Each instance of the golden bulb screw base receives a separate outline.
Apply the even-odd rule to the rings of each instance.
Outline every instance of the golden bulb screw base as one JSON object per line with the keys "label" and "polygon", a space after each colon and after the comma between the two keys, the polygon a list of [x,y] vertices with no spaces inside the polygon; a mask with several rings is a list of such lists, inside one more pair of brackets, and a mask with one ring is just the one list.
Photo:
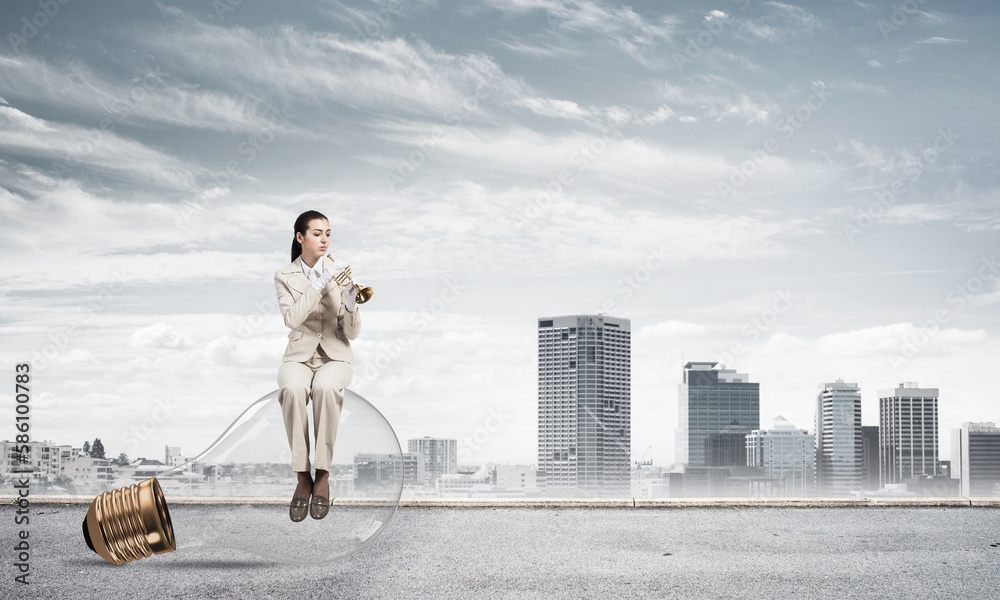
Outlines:
{"label": "golden bulb screw base", "polygon": [[174,551],[176,547],[172,523],[162,490],[155,477],[139,483],[104,493],[94,499],[83,522],[83,531],[88,547],[110,562],[119,565],[152,555]]}

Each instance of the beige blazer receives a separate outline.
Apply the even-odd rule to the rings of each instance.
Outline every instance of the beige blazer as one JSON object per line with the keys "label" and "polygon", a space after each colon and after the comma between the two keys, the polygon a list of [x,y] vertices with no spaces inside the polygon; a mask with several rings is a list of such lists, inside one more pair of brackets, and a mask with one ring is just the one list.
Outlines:
{"label": "beige blazer", "polygon": [[[343,302],[343,287],[332,281],[318,293],[303,273],[300,261],[298,257],[275,273],[275,281],[278,303],[286,325],[291,329],[282,362],[306,362],[320,345],[331,359],[350,362],[354,359],[350,342],[359,336],[361,323],[360,312],[348,313]],[[324,269],[333,261],[323,256],[320,268]]]}

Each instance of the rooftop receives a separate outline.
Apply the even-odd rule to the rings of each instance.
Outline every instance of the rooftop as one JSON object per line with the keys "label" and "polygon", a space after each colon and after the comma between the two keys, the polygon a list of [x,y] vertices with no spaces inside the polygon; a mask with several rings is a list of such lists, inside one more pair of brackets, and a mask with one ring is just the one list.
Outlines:
{"label": "rooftop", "polygon": [[[106,562],[86,547],[79,528],[86,509],[80,504],[32,504],[31,539],[31,588],[15,587],[10,560],[0,581],[0,597],[79,598],[132,598],[151,593],[160,597],[259,598],[263,597],[414,598],[574,598],[995,598],[1000,585],[1000,510],[969,508],[745,508],[736,506],[666,510],[549,507],[401,508],[375,542],[353,555],[321,567],[285,566],[237,550],[191,551],[156,555],[119,567]],[[180,505],[170,508],[174,518],[210,518],[225,507]],[[250,506],[254,521],[288,519],[284,507]],[[12,524],[15,506],[0,507],[0,520]]]}

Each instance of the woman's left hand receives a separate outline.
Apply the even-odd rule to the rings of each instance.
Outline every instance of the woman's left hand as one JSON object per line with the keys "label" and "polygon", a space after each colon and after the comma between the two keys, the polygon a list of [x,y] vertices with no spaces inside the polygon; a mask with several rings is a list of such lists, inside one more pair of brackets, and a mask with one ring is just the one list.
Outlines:
{"label": "woman's left hand", "polygon": [[352,313],[356,311],[358,306],[356,300],[358,290],[355,283],[351,283],[344,291],[344,302],[346,310]]}

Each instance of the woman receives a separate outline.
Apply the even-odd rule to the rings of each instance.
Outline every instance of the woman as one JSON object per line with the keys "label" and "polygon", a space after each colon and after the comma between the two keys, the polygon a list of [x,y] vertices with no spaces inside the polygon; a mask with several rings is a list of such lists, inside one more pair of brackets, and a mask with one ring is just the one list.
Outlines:
{"label": "woman", "polygon": [[[279,399],[292,456],[292,470],[297,472],[298,482],[290,505],[289,514],[292,521],[303,521],[307,511],[313,519],[323,519],[329,511],[329,472],[345,389],[353,378],[351,340],[357,339],[360,329],[360,316],[355,299],[357,291],[354,284],[342,286],[332,279],[343,269],[325,256],[330,240],[329,220],[318,211],[306,211],[296,219],[291,250],[291,263],[274,273],[278,301],[285,323],[291,330],[281,366],[278,372]],[[315,480],[311,475],[309,460],[309,437],[306,407],[311,396],[316,444],[313,465],[316,470]]]}

